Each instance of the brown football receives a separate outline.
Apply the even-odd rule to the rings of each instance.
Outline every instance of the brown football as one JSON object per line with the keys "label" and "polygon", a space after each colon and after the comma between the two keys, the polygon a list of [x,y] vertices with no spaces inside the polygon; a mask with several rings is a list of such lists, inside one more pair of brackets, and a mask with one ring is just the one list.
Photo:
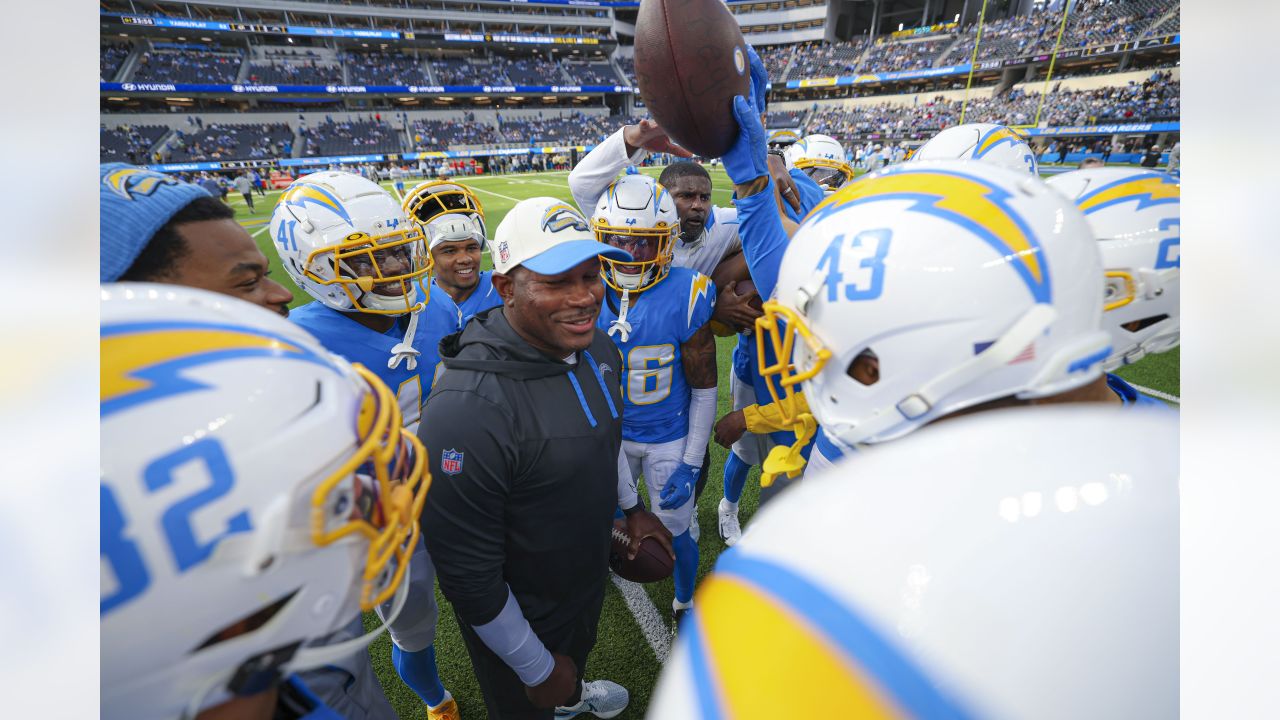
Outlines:
{"label": "brown football", "polygon": [[653,118],[673,140],[693,152],[708,158],[720,157],[728,151],[737,137],[738,128],[732,112],[734,95],[749,96],[750,72],[746,44],[737,22],[722,0],[641,0],[636,26],[634,65],[641,97]]}
{"label": "brown football", "polygon": [[613,528],[609,561],[611,569],[617,574],[625,579],[639,583],[655,582],[669,577],[673,570],[673,560],[655,539],[647,537],[641,541],[636,557],[629,561],[627,557],[629,543],[625,520],[616,520]]}

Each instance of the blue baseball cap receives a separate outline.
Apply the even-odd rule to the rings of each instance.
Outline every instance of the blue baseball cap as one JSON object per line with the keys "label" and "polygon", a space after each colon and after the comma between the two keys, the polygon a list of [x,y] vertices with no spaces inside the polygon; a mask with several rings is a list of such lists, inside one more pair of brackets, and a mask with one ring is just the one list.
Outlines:
{"label": "blue baseball cap", "polygon": [[156,232],[176,214],[196,199],[210,197],[210,193],[197,185],[183,182],[169,175],[124,163],[105,163],[100,165],[100,282],[115,282],[125,273],[150,242]]}
{"label": "blue baseball cap", "polygon": [[538,197],[519,201],[496,228],[492,257],[496,271],[505,274],[518,265],[544,275],[554,275],[565,272],[587,260],[600,256],[623,261],[632,261],[632,256],[624,250],[597,241],[586,218],[576,209],[564,201],[549,197]]}

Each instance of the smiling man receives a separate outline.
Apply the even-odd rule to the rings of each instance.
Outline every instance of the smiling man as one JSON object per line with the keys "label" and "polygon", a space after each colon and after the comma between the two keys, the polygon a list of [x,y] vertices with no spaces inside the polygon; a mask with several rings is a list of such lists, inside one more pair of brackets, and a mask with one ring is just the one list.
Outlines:
{"label": "smiling man", "polygon": [[566,718],[588,713],[607,718],[619,714],[628,702],[628,691],[611,681],[582,682],[584,667],[594,642],[607,580],[610,537],[615,506],[632,509],[627,522],[634,552],[640,537],[654,537],[670,551],[670,533],[638,503],[634,487],[618,481],[618,463],[622,440],[621,358],[609,337],[595,327],[603,296],[599,256],[629,261],[627,252],[596,242],[584,216],[563,201],[543,197],[521,201],[506,216],[495,233],[493,284],[505,304],[478,314],[460,333],[446,337],[440,348],[445,368],[428,399],[420,432],[435,479],[423,517],[424,536],[438,572],[441,590],[453,607],[491,718]]}
{"label": "smiling man", "polygon": [[199,186],[183,182],[171,176],[118,162],[100,165],[100,282],[130,281],[167,283],[203,289],[239,298],[286,316],[293,297],[289,290],[268,276],[268,261],[246,231],[234,219],[234,210]]}

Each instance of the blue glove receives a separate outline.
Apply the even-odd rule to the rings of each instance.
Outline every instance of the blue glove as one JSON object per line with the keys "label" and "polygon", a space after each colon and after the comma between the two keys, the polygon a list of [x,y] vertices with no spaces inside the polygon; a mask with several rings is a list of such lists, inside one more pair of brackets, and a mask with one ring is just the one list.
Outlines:
{"label": "blue glove", "polygon": [[767,72],[761,59],[752,46],[747,44],[751,84],[749,99],[750,103],[762,114],[766,111],[766,95],[769,83]]}
{"label": "blue glove", "polygon": [[699,467],[682,462],[667,480],[660,493],[659,507],[663,509],[673,509],[681,506],[692,497],[700,469]]}
{"label": "blue glove", "polygon": [[769,173],[767,158],[767,138],[758,113],[747,100],[737,95],[734,100],[733,112],[739,126],[738,136],[734,144],[722,159],[729,178],[736,184],[746,183]]}

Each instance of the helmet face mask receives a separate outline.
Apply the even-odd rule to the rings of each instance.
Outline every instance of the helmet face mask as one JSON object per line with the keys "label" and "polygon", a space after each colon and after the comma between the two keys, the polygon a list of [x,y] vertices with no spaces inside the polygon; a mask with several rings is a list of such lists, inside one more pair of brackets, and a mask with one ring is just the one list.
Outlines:
{"label": "helmet face mask", "polygon": [[432,268],[421,227],[409,221],[398,203],[378,185],[355,174],[328,171],[301,177],[282,194],[273,211],[270,228],[284,266],[294,281],[316,300],[338,311],[390,315],[402,315],[420,310],[429,296],[425,289]]}
{"label": "helmet face mask", "polygon": [[677,208],[671,194],[653,179],[645,175],[634,174],[624,176],[610,186],[599,200],[591,223],[596,239],[600,242],[628,250],[636,260],[622,261],[601,256],[602,277],[608,286],[618,291],[641,292],[661,282],[668,274],[672,260],[674,240],[680,231]]}
{"label": "helmet face mask", "polygon": [[466,215],[479,223],[482,236],[487,232],[484,220],[484,211],[481,201],[474,191],[464,186],[446,181],[435,180],[422,183],[416,186],[405,195],[402,206],[407,216],[418,225],[424,226],[441,215],[454,213]]}
{"label": "helmet face mask", "polygon": [[[399,407],[390,390],[368,370],[330,354],[306,331],[273,313],[230,297],[178,286],[124,283],[103,286],[101,309],[102,415],[102,636],[104,717],[175,717],[232,700],[238,670],[253,667],[264,682],[329,663],[374,638],[372,634],[334,645],[314,645],[345,624],[353,612],[404,597],[410,555],[418,542],[419,518],[430,482],[422,443],[403,428]],[[268,668],[256,665],[269,654],[277,659]]]}
{"label": "helmet face mask", "polygon": [[842,145],[832,137],[819,134],[811,134],[787,148],[787,157],[795,168],[804,172],[828,193],[835,191],[853,179],[855,173],[845,160],[845,152]]}
{"label": "helmet face mask", "polygon": [[784,413],[794,415],[796,403],[787,397],[803,386],[811,412],[830,437],[846,445],[891,440],[947,414],[1003,397],[1031,398],[1061,393],[1097,378],[1110,341],[1100,327],[1103,272],[1083,216],[1039,180],[986,164],[958,161],[901,164],[851,183],[814,209],[792,239],[781,265],[775,296],[757,322],[760,370]]}

